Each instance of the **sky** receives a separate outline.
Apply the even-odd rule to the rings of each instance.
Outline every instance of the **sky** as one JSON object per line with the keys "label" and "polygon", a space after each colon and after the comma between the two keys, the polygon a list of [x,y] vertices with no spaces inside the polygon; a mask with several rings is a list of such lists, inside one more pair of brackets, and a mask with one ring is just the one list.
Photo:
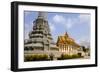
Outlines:
{"label": "sky", "polygon": [[[90,14],[78,13],[68,13],[52,12],[48,12],[47,15],[48,15],[47,18],[50,28],[51,32],[54,42],[56,42],[58,37],[59,36],[64,35],[66,31],[68,33],[70,37],[74,39],[76,42],[80,44],[82,42],[89,42],[90,44],[90,21],[91,23],[90,19],[91,15]],[[33,21],[37,18],[38,14],[38,12],[32,11],[24,11],[24,38],[26,39],[30,38],[28,36],[28,34],[31,30],[32,32],[32,28],[34,24],[33,25]]]}

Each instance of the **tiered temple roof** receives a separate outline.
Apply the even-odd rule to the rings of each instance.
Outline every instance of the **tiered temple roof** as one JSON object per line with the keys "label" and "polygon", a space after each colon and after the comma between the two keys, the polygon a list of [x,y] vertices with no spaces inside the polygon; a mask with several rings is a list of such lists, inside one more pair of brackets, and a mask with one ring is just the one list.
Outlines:
{"label": "tiered temple roof", "polygon": [[62,36],[58,36],[57,45],[60,43],[61,44],[66,44],[75,46],[80,47],[74,40],[75,39],[70,38],[67,32]]}

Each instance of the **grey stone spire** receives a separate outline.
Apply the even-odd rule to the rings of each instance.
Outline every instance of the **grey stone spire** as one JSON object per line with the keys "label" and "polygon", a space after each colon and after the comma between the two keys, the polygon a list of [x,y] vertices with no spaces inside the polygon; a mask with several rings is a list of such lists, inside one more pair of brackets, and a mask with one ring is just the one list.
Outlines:
{"label": "grey stone spire", "polygon": [[41,19],[47,20],[47,12],[43,12],[39,11],[38,14],[38,18],[43,18]]}
{"label": "grey stone spire", "polygon": [[48,51],[53,48],[53,49],[57,49],[56,45],[54,44],[52,44],[52,39],[53,41],[52,35],[51,35],[49,26],[47,18],[47,12],[38,12],[38,16],[37,17],[33,22],[34,26],[33,24],[33,30],[29,33],[29,37],[28,42],[25,43],[25,49],[28,49],[26,48],[31,49],[29,48],[36,50],[43,50],[41,51],[45,50],[43,51]]}
{"label": "grey stone spire", "polygon": [[[24,41],[24,58],[25,58],[24,61],[27,61],[27,58],[25,56],[27,56],[31,55],[29,56],[34,55],[47,55],[48,57],[47,61],[48,60],[50,60],[50,58],[53,54],[55,58],[56,57],[60,54],[58,54],[59,52],[59,48],[55,45],[57,44],[53,42],[53,40],[52,36],[50,32],[50,29],[47,17],[47,12],[38,12],[38,16],[37,17],[33,22],[34,26],[33,24],[33,29],[29,34],[29,39]],[[32,60],[33,61],[35,61],[39,59],[34,60],[36,59]],[[45,60],[44,58],[43,60]],[[39,60],[40,62],[40,59]]]}

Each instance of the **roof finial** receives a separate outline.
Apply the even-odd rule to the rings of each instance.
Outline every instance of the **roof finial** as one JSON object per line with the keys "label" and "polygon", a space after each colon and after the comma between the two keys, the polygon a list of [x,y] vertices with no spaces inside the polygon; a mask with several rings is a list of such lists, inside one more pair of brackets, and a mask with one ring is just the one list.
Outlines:
{"label": "roof finial", "polygon": [[39,11],[38,14],[38,18],[42,18],[46,20],[47,20],[47,12]]}
{"label": "roof finial", "polygon": [[68,34],[67,30],[66,29],[65,36],[69,37]]}

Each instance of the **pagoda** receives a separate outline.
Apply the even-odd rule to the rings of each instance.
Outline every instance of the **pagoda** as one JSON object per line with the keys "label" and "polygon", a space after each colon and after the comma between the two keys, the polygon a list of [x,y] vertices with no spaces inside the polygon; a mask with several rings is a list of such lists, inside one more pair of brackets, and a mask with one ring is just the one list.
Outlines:
{"label": "pagoda", "polygon": [[81,50],[81,46],[76,43],[75,40],[70,37],[67,32],[62,36],[58,36],[57,43],[58,48],[59,46],[59,51],[62,52],[64,53],[62,54],[72,55],[80,53],[79,51]]}
{"label": "pagoda", "polygon": [[47,12],[40,12],[42,11],[38,12],[38,16],[37,17],[33,22],[33,28],[31,32],[29,34],[29,39],[25,40],[24,43],[24,55],[35,54],[47,54],[49,56],[51,54],[55,54],[54,50],[55,51],[56,51],[60,52],[57,50],[59,50],[57,46],[56,47],[56,43],[53,42],[53,39],[51,34],[50,31],[49,25],[47,19]]}

